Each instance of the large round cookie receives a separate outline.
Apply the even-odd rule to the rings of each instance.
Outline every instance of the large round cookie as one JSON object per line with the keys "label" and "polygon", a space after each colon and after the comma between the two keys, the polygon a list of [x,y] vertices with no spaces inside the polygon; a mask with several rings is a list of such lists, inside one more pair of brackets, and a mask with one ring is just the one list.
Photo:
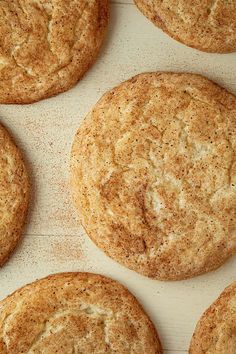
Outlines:
{"label": "large round cookie", "polygon": [[232,286],[227,287],[217,300],[215,301],[203,315],[197,325],[191,343],[189,353],[192,354],[236,354],[236,282],[231,285]]}
{"label": "large round cookie", "polygon": [[9,1],[0,1],[0,103],[29,103],[52,96],[69,89],[81,78],[95,60],[102,43],[108,23],[108,0],[59,0],[13,0]]}
{"label": "large round cookie", "polygon": [[7,260],[21,238],[23,226],[25,222],[29,198],[29,184],[27,172],[20,152],[4,127],[0,123],[0,266],[2,266]]}
{"label": "large round cookie", "polygon": [[235,0],[213,0],[182,0],[178,1],[172,0],[134,0],[136,4],[143,14],[153,22],[157,26],[173,38],[187,45],[203,51],[210,52],[224,53],[236,51],[236,4]]}
{"label": "large round cookie", "polygon": [[236,98],[225,90],[203,77],[191,74],[157,73],[147,73],[135,77],[105,94],[88,115],[78,131],[73,144],[71,160],[72,183],[75,201],[82,223],[91,239],[111,257],[130,268],[147,276],[159,279],[181,279],[191,277],[217,268],[236,251],[236,164],[235,160],[236,138]]}
{"label": "large round cookie", "polygon": [[104,276],[86,273],[60,273],[37,281],[18,290],[0,303],[0,352],[15,354],[23,353],[66,354],[114,353],[125,354],[162,354],[160,341],[153,325],[133,295],[119,283]]}

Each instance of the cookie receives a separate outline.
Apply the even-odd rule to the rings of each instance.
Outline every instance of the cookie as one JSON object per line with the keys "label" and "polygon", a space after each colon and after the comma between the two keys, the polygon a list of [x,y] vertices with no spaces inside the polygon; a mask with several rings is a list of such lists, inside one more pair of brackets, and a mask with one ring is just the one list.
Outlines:
{"label": "cookie", "polygon": [[236,350],[236,282],[231,285],[232,286],[227,287],[217,300],[205,312],[198,323],[191,342],[189,353],[192,354],[235,354]]}
{"label": "cookie", "polygon": [[196,0],[182,0],[178,1],[168,0],[134,0],[137,6],[146,17],[170,36],[175,39],[191,47],[208,52],[224,53],[236,51],[236,4],[235,0],[231,0],[227,1],[223,0]]}
{"label": "cookie", "polygon": [[236,97],[202,76],[191,74],[165,73],[147,73],[136,76],[105,94],[90,112],[76,134],[71,152],[71,179],[74,198],[82,224],[90,237],[107,255],[131,269],[150,277],[163,280],[175,280],[189,278],[217,268],[236,252],[236,164],[235,160],[236,138]]}
{"label": "cookie", "polygon": [[0,267],[6,262],[18,243],[22,235],[22,231],[25,221],[28,207],[29,197],[29,182],[28,177],[21,153],[4,127],[0,123]]}
{"label": "cookie", "polygon": [[156,331],[152,323],[134,296],[118,282],[100,275],[85,273],[62,273],[53,275],[28,285],[18,290],[0,303],[0,352],[13,354],[26,353],[43,353],[47,354],[56,353],[65,354],[112,353],[129,354],[133,353],[158,354],[162,353],[161,345]]}
{"label": "cookie", "polygon": [[56,95],[69,89],[78,82],[96,59],[104,37],[108,23],[108,0],[75,0],[71,1],[65,0],[58,1],[52,0],[22,0],[0,1],[0,103],[30,103]]}

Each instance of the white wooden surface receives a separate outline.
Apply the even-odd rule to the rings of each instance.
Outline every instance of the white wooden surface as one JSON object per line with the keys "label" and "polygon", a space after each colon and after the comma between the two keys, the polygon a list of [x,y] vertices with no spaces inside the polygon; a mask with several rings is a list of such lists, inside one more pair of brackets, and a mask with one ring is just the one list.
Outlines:
{"label": "white wooden surface", "polygon": [[157,327],[166,353],[173,354],[182,354],[187,352],[191,336],[199,316],[228,284],[235,280],[236,257],[232,258],[227,264],[217,271],[191,280],[179,282],[161,282],[150,280],[124,268],[108,258],[92,244],[78,224],[76,213],[70,199],[70,192],[68,186],[68,166],[71,143],[78,126],[90,108],[106,90],[135,74],[144,71],[166,70],[202,73],[236,93],[236,54],[220,55],[202,53],[178,43],[168,37],[156,28],[138,12],[131,0],[123,0],[111,2],[111,23],[108,37],[97,63],[77,86],[68,92],[51,99],[27,106],[0,106],[0,119],[12,132],[25,154],[32,177],[33,188],[30,214],[23,241],[12,258],[0,272],[0,299],[26,283],[55,272],[66,271],[89,271],[102,273],[120,281],[128,287],[139,299]]}

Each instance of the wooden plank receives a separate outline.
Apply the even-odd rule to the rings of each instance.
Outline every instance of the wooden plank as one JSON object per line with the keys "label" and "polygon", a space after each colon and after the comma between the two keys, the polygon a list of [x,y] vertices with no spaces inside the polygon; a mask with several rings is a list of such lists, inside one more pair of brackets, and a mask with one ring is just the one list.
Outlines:
{"label": "wooden plank", "polygon": [[0,298],[4,297],[22,285],[53,273],[68,271],[88,271],[103,274],[119,281],[129,288],[142,304],[158,329],[164,348],[175,352],[187,350],[194,329],[197,321],[203,312],[227,285],[235,280],[235,276],[232,271],[236,266],[236,258],[232,259],[218,271],[188,281],[174,282],[159,282],[141,276],[123,267],[104,255],[88,238],[84,233],[78,231],[76,236],[43,236],[27,235],[12,258],[0,272]]}
{"label": "wooden plank", "polygon": [[236,65],[236,54],[222,55],[214,55],[200,52],[184,46],[174,41],[157,29],[131,6],[113,4],[110,33],[99,59],[96,64],[75,88],[62,95],[33,105],[25,106],[0,106],[0,112],[1,120],[7,124],[18,138],[25,151],[32,169],[36,197],[32,210],[31,221],[28,232],[32,234],[59,234],[64,233],[73,234],[76,227],[67,186],[69,155],[73,137],[80,123],[90,108],[105,91],[122,81],[140,72],[147,71],[162,70],[189,71],[201,73],[218,82],[232,91],[236,93]]}
{"label": "wooden plank", "polygon": [[203,310],[215,299],[225,286],[235,280],[233,270],[236,265],[236,258],[232,259],[218,271],[192,280],[181,282],[159,282],[147,279],[126,269],[104,256],[88,239],[78,224],[77,215],[71,202],[68,184],[68,173],[69,155],[73,137],[80,123],[90,108],[105,91],[122,81],[140,72],[160,70],[187,71],[202,73],[236,93],[236,54],[218,55],[203,53],[187,47],[173,40],[164,34],[153,25],[133,6],[115,3],[111,5],[111,23],[108,37],[98,61],[80,83],[73,89],[52,99],[25,106],[0,106],[0,121],[6,124],[12,132],[25,153],[29,166],[33,186],[31,208],[28,225],[25,231],[27,235],[14,256],[0,272],[0,299],[20,286],[50,273],[76,270],[97,272],[105,274],[124,283],[140,300],[158,328],[165,349],[173,353],[186,353],[194,327]]}

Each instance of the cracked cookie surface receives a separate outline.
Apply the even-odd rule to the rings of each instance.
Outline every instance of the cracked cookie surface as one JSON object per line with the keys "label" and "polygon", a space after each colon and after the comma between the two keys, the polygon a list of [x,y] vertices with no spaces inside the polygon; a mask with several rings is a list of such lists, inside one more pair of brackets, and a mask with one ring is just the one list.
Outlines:
{"label": "cracked cookie surface", "polygon": [[71,153],[71,178],[74,198],[82,224],[93,241],[112,258],[132,269],[147,276],[158,279],[185,279],[215,269],[225,262],[227,258],[236,252],[236,162],[235,158],[236,140],[236,98],[225,90],[202,76],[190,74],[158,73],[147,73],[136,76],[105,94],[88,115],[76,134]]}
{"label": "cracked cookie surface", "polygon": [[10,255],[15,248],[21,237],[23,227],[25,222],[29,199],[29,184],[27,172],[20,152],[4,127],[0,123],[0,266],[2,266],[8,259]]}
{"label": "cracked cookie surface", "polygon": [[64,354],[112,353],[127,354],[162,354],[162,349],[155,328],[134,296],[118,282],[100,275],[85,273],[61,273],[39,280],[20,289],[0,302],[0,354],[36,353],[49,354],[53,353]]}
{"label": "cracked cookie surface", "polygon": [[108,0],[36,0],[17,0],[9,1],[1,0],[0,5],[0,103],[29,103],[58,94],[71,88],[83,75],[95,60],[102,43],[108,23]]}
{"label": "cracked cookie surface", "polygon": [[236,346],[236,282],[235,282],[224,290],[220,296],[205,312],[199,321],[196,327],[191,343],[189,353],[192,354],[235,354]]}
{"label": "cracked cookie surface", "polygon": [[137,6],[145,16],[151,20],[156,25],[173,38],[191,47],[208,52],[224,53],[236,51],[236,4],[235,0],[177,0],[134,0]]}

